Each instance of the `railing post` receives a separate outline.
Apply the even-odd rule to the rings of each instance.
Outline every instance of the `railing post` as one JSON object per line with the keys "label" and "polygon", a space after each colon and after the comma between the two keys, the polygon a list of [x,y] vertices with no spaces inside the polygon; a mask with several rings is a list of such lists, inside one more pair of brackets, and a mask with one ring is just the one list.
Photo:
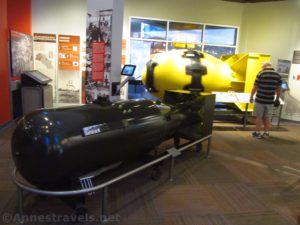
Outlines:
{"label": "railing post", "polygon": [[108,194],[108,186],[107,186],[103,188],[102,191],[102,209],[101,218],[101,222],[105,223],[108,222],[107,217],[108,217],[107,210]]}

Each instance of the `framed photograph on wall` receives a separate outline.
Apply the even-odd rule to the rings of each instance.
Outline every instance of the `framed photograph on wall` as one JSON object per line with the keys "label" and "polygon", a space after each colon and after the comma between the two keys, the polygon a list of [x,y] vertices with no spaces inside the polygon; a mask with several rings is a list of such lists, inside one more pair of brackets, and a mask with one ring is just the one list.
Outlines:
{"label": "framed photograph on wall", "polygon": [[277,66],[277,72],[283,76],[288,76],[288,75],[290,72],[291,66],[291,62],[290,60],[278,59]]}
{"label": "framed photograph on wall", "polygon": [[29,35],[19,32],[12,30],[10,32],[10,45],[11,67],[11,72],[12,76],[20,76],[22,72],[35,69],[34,68],[33,53],[33,37]]}

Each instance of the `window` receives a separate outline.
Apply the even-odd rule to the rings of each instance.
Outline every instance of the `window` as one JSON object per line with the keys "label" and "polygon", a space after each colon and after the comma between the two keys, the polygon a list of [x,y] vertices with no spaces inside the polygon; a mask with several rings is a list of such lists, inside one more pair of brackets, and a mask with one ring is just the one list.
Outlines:
{"label": "window", "polygon": [[141,19],[137,19],[133,18],[132,20],[131,18],[131,32],[130,34],[131,38],[153,39],[164,40],[166,39],[167,29],[167,22],[165,21],[151,20]]}
{"label": "window", "polygon": [[[137,65],[134,80],[141,80],[142,71],[145,65],[150,59],[151,54],[162,52],[174,49],[190,49],[199,50],[207,53],[219,58],[223,55],[234,54],[236,52],[238,28],[234,27],[226,26],[211,25],[199,23],[194,23],[174,21],[137,18],[130,18],[130,63]],[[134,87],[129,87],[129,96],[140,96],[141,92],[145,94],[145,89]],[[135,93],[131,93],[133,90]]]}
{"label": "window", "polygon": [[236,44],[237,28],[224,27],[220,26],[213,26],[207,25],[206,27],[205,25],[204,40],[204,44],[208,44],[221,45],[235,46]]}
{"label": "window", "polygon": [[206,45],[204,47],[204,52],[205,52],[216,57],[216,58],[220,58],[223,55],[228,55],[235,54],[235,48],[231,47],[212,46]]}
{"label": "window", "polygon": [[203,26],[200,24],[183,23],[179,22],[169,22],[168,39],[168,41],[174,42],[187,43],[201,43],[202,41],[202,32]]}
{"label": "window", "polygon": [[133,64],[137,66],[134,78],[138,80],[141,80],[141,76],[143,68],[149,60],[150,59],[150,55],[153,54],[166,51],[166,42],[153,41],[143,40],[131,40],[130,45],[130,64]]}

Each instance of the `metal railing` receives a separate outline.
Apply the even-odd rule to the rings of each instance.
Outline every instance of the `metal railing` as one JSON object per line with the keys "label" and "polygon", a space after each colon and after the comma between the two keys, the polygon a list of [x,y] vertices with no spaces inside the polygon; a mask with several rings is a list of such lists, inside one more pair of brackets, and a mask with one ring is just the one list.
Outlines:
{"label": "metal railing", "polygon": [[178,148],[173,147],[167,150],[165,155],[162,156],[132,170],[107,181],[98,185],[93,187],[92,185],[87,185],[87,188],[82,189],[70,190],[55,191],[51,190],[43,190],[28,184],[26,184],[18,179],[17,171],[15,167],[12,172],[12,176],[13,180],[17,187],[18,197],[18,208],[21,215],[23,214],[23,192],[25,191],[39,195],[52,196],[68,196],[85,194],[93,192],[102,189],[103,193],[102,194],[102,215],[107,215],[106,212],[107,199],[108,191],[108,187],[113,184],[130,176],[135,174],[169,158],[171,159],[169,170],[169,180],[172,181],[173,179],[173,171],[175,163],[175,158],[181,154],[185,150],[203,142],[208,140],[206,155],[206,159],[209,155],[212,135],[209,135],[195,141],[190,142]]}

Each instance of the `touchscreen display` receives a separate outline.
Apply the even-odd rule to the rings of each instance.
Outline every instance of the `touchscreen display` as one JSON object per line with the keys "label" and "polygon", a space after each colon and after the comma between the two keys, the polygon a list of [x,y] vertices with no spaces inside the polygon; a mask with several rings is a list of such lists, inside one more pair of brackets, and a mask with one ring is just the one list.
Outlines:
{"label": "touchscreen display", "polygon": [[128,65],[124,65],[121,72],[121,75],[128,76],[133,76],[136,66],[137,65],[130,65],[126,64]]}

